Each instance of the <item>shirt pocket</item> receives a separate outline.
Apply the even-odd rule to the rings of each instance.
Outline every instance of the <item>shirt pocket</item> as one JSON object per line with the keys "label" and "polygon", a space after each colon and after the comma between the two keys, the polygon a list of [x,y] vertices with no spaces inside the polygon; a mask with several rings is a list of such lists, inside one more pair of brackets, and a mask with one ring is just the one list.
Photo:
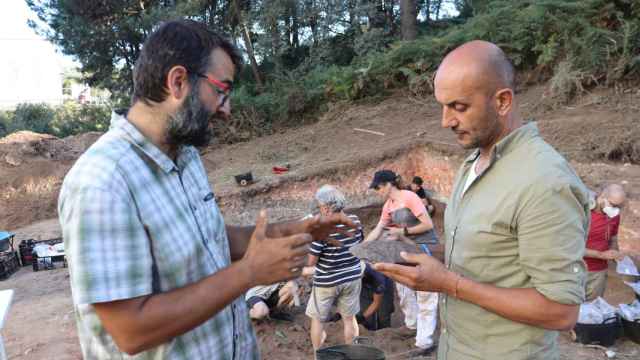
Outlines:
{"label": "shirt pocket", "polygon": [[199,194],[200,212],[199,216],[203,225],[203,235],[205,236],[208,243],[214,243],[220,246],[226,246],[226,234],[224,222],[214,194],[208,186],[200,189]]}

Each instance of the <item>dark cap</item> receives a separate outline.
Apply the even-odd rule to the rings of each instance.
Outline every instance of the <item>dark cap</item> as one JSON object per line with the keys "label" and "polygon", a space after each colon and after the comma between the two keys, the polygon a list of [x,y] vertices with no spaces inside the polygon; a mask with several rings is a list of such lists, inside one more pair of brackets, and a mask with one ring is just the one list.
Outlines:
{"label": "dark cap", "polygon": [[374,176],[373,180],[368,188],[373,189],[384,183],[391,183],[396,181],[397,177],[397,176],[393,171],[389,170],[380,170],[375,173]]}
{"label": "dark cap", "polygon": [[423,179],[421,177],[417,176],[414,177],[412,182],[417,185],[422,185],[423,183]]}

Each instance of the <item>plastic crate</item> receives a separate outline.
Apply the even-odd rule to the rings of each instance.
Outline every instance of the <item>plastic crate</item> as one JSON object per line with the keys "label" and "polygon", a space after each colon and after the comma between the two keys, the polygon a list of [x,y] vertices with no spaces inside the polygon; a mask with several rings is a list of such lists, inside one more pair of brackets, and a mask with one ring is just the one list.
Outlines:
{"label": "plastic crate", "polygon": [[622,331],[621,323],[619,318],[616,316],[607,319],[601,324],[585,324],[577,323],[574,329],[576,336],[576,341],[583,344],[596,344],[607,347],[611,347],[620,336]]}
{"label": "plastic crate", "polygon": [[632,322],[622,318],[621,320],[624,333],[625,337],[638,344],[640,344],[640,318]]}

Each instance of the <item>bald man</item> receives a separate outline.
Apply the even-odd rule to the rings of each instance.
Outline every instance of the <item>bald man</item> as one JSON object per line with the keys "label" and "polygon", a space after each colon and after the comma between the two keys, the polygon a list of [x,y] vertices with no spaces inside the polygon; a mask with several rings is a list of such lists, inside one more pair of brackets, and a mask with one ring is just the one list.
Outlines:
{"label": "bald man", "polygon": [[618,229],[620,222],[620,211],[626,200],[626,195],[621,185],[617,184],[612,184],[605,187],[599,194],[595,194],[591,206],[591,221],[586,246],[586,250],[584,260],[587,266],[588,272],[586,288],[586,296],[587,300],[591,300],[603,295],[606,288],[608,263],[609,260],[621,260],[625,255],[619,251],[617,239]]}
{"label": "bald man", "polygon": [[565,159],[540,137],[536,124],[532,122],[525,125],[518,112],[514,91],[514,69],[500,48],[488,42],[475,41],[462,45],[447,55],[439,67],[435,79],[435,97],[442,106],[442,126],[452,130],[459,144],[465,149],[473,150],[458,172],[445,214],[445,241],[444,264],[429,255],[404,254],[405,261],[417,265],[376,264],[375,268],[390,277],[417,290],[441,292],[440,303],[441,333],[438,352],[438,360],[477,359],[558,359],[557,339],[559,330],[572,329],[578,317],[579,304],[583,302],[586,273],[583,257],[589,221],[588,191]]}

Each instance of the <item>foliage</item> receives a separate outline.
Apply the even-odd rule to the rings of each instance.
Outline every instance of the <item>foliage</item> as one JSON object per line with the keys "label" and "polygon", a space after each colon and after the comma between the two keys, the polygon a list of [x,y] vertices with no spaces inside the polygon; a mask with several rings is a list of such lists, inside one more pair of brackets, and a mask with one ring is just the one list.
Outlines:
{"label": "foliage", "polygon": [[51,127],[50,125],[54,118],[55,113],[51,107],[45,104],[19,104],[15,109],[11,120],[9,123],[9,132],[12,132],[20,130],[28,130],[40,133],[51,133]]}
{"label": "foliage", "polygon": [[[417,25],[421,35],[414,41],[399,41],[400,15],[394,0],[198,0],[183,2],[156,0],[81,1],[75,0],[25,0],[48,26],[38,29],[65,51],[77,58],[90,84],[109,89],[114,95],[113,102],[121,106],[128,102],[131,86],[131,69],[144,38],[159,21],[179,17],[186,17],[202,21],[212,29],[226,33],[245,51],[245,58],[252,60],[239,73],[239,85],[232,97],[234,118],[228,128],[219,129],[230,142],[272,132],[279,126],[295,125],[316,116],[328,101],[353,100],[382,95],[389,89],[407,87],[416,96],[425,96],[432,91],[431,78],[443,56],[456,47],[470,40],[481,39],[496,43],[505,51],[518,70],[536,72],[542,80],[550,79],[551,92],[563,103],[590,86],[613,84],[623,79],[640,78],[640,1],[632,0],[472,0],[417,0],[418,11],[422,14]],[[93,118],[77,109],[68,115],[59,115],[47,123],[51,132],[73,133],[97,126],[96,120],[71,121],[58,119]],[[264,84],[256,82],[256,73],[264,79]]]}
{"label": "foliage", "polygon": [[64,137],[78,134],[90,131],[106,131],[108,127],[110,119],[110,107],[106,105],[82,105],[72,102],[68,102],[58,106],[52,106],[45,104],[19,104],[13,111],[4,111],[0,112],[0,137],[5,136],[13,132],[25,130],[41,133],[45,133],[60,137]]}

